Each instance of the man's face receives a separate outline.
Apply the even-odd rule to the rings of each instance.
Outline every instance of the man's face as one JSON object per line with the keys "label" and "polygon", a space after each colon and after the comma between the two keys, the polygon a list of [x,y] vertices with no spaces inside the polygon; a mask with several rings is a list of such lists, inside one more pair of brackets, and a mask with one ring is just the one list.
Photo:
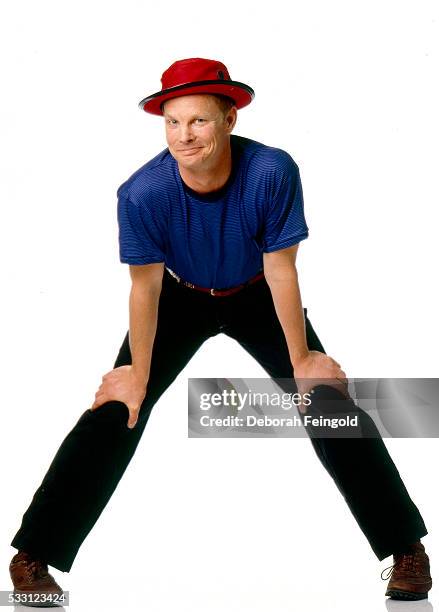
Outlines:
{"label": "man's face", "polygon": [[235,106],[230,110],[225,117],[214,96],[207,94],[197,94],[180,96],[166,101],[163,108],[163,113],[165,120],[166,138],[170,152],[177,161],[179,165],[189,170],[204,170],[215,169],[216,165],[220,162],[229,143],[230,134],[236,122],[237,111]]}

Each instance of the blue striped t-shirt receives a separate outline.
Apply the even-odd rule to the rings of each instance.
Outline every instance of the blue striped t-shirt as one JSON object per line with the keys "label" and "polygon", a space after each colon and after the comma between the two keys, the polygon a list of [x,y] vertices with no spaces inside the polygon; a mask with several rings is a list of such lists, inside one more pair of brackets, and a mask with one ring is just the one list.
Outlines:
{"label": "blue striped t-shirt", "polygon": [[156,262],[162,262],[186,281],[205,287],[221,289],[241,284],[259,272],[263,266],[262,253],[286,248],[308,237],[308,228],[305,220],[302,188],[298,165],[286,151],[240,136],[231,134],[232,171],[225,185],[218,190],[204,194],[197,193],[183,182],[176,161],[167,148],[132,174],[117,190],[118,203],[117,214],[119,229],[119,254],[121,263],[140,265]]}

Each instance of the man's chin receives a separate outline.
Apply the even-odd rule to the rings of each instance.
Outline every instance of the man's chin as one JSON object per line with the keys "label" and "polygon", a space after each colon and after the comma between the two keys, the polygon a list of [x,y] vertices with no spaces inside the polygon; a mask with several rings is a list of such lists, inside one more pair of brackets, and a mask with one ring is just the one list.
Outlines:
{"label": "man's chin", "polygon": [[198,155],[193,155],[195,156],[184,157],[180,157],[180,155],[177,159],[179,165],[183,167],[194,169],[194,168],[199,167],[199,168],[203,167],[203,161],[204,161],[202,157]]}

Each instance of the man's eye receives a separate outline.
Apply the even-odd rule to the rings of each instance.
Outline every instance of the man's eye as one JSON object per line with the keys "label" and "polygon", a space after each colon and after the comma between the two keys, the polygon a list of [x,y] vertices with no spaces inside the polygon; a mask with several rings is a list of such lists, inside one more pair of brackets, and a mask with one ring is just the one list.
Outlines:
{"label": "man's eye", "polygon": [[174,124],[178,121],[172,119],[168,119],[167,122],[169,124]]}
{"label": "man's eye", "polygon": [[206,120],[202,118],[197,118],[196,121],[199,122],[203,122]]}

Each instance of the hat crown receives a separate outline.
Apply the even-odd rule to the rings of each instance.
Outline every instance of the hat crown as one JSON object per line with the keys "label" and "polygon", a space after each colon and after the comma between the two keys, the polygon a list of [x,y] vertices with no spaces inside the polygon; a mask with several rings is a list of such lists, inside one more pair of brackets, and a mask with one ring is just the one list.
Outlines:
{"label": "hat crown", "polygon": [[220,80],[218,81],[230,80],[230,76],[227,68],[222,62],[201,58],[189,58],[174,62],[162,75],[161,80],[162,86],[162,90],[189,83],[208,80]]}

